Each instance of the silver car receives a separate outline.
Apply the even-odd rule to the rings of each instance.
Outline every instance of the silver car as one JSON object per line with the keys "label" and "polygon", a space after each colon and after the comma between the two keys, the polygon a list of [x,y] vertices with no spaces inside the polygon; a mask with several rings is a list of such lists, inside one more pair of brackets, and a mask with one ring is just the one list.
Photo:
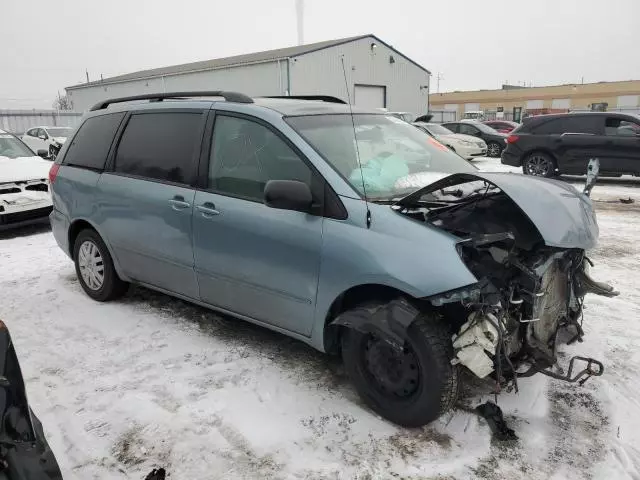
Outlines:
{"label": "silver car", "polygon": [[461,134],[457,134],[439,124],[434,123],[414,122],[413,125],[420,129],[425,131],[430,134],[439,141],[464,158],[468,160],[487,155],[487,144],[481,139],[473,136]]}

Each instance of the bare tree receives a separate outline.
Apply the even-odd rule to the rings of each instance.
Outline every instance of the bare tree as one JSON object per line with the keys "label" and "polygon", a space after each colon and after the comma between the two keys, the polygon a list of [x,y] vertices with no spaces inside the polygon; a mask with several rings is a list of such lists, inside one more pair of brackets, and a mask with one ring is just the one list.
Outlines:
{"label": "bare tree", "polygon": [[54,109],[59,110],[72,110],[73,108],[72,102],[66,94],[62,96],[58,94],[58,97],[54,100],[53,105],[52,105]]}

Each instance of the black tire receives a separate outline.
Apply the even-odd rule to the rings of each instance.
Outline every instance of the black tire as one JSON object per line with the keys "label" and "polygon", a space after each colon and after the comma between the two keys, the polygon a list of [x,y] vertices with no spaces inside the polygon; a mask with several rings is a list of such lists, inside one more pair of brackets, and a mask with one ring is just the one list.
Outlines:
{"label": "black tire", "polygon": [[[405,348],[401,354],[404,361],[409,357],[411,362],[415,362],[415,369],[409,363],[409,373],[415,376],[415,390],[409,394],[400,396],[385,389],[374,376],[366,359],[371,349],[371,340],[384,343],[371,334],[367,334],[351,329],[345,329],[342,338],[342,354],[346,370],[356,389],[368,406],[381,416],[397,424],[407,427],[418,427],[432,422],[454,405],[458,397],[459,385],[459,367],[451,364],[453,349],[449,327],[431,314],[422,314],[406,329]],[[366,308],[356,306],[356,310],[364,310],[361,314],[366,315]],[[411,356],[407,357],[409,351]]]}
{"label": "black tire", "polygon": [[[116,299],[125,294],[128,288],[129,284],[120,279],[113,265],[113,261],[107,248],[100,236],[95,230],[89,229],[85,229],[79,233],[74,243],[73,256],[77,276],[80,284],[89,297],[97,301],[104,302]],[[81,246],[89,243],[94,245],[98,252],[101,260],[103,279],[101,285],[97,288],[90,286],[85,279],[82,272],[79,259]]]}
{"label": "black tire", "polygon": [[531,152],[525,159],[522,165],[523,173],[526,175],[536,176],[550,178],[555,176],[557,167],[555,160],[548,154],[541,152]]}
{"label": "black tire", "polygon": [[503,148],[498,142],[489,141],[487,145],[487,156],[495,158],[500,158]]}

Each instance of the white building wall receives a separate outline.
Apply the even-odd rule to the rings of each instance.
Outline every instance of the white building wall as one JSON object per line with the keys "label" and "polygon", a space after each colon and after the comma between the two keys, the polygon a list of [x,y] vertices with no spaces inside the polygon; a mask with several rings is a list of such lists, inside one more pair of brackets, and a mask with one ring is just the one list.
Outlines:
{"label": "white building wall", "polygon": [[212,70],[138,80],[132,80],[119,83],[106,83],[102,85],[67,89],[67,93],[72,102],[75,111],[86,111],[95,104],[105,99],[152,93],[157,93],[174,91],[213,90],[227,90],[241,92],[251,96],[274,95],[285,95],[287,87],[286,68],[286,61],[273,61]]}
{"label": "white building wall", "polygon": [[[360,40],[302,55],[291,60],[290,70],[292,95],[306,95],[321,94],[335,96],[347,101],[347,94],[341,61],[343,54],[350,98],[353,102],[355,85],[374,85],[386,87],[386,107],[391,111],[405,111],[417,114],[427,113],[428,99],[429,74],[399,54],[388,48],[372,37],[367,37]],[[370,46],[373,41],[378,45],[372,53]],[[394,58],[394,63],[390,63],[390,57]]]}

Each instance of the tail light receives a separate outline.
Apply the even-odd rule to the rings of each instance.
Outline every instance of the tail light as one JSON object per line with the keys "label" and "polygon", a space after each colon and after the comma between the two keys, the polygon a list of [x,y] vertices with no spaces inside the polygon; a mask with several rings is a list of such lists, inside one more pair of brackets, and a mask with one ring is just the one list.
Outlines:
{"label": "tail light", "polygon": [[48,175],[49,183],[53,184],[55,180],[59,170],[60,166],[59,164],[54,163],[51,167]]}
{"label": "tail light", "polygon": [[509,135],[506,140],[507,144],[511,144],[516,143],[519,139],[520,137],[517,135]]}

